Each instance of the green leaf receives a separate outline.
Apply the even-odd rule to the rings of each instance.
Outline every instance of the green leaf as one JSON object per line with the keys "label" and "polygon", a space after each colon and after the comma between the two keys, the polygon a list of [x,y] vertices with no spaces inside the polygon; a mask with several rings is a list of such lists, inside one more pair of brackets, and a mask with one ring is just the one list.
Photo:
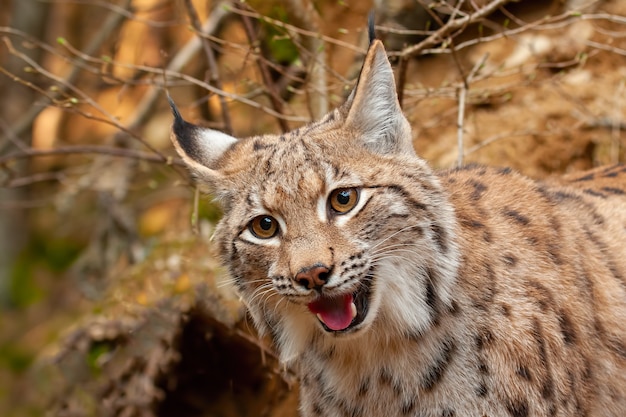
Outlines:
{"label": "green leaf", "polygon": [[100,359],[105,355],[112,351],[114,347],[111,342],[105,341],[98,342],[94,342],[91,346],[87,354],[87,363],[92,372],[96,375],[100,374],[102,366]]}

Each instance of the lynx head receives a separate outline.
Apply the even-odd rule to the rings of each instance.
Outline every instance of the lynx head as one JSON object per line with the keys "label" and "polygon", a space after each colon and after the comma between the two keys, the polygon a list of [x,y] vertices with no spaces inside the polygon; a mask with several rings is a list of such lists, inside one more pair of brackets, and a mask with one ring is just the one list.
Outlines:
{"label": "lynx head", "polygon": [[338,344],[363,343],[353,339],[363,337],[389,337],[427,330],[433,319],[433,293],[441,303],[450,303],[450,293],[457,265],[457,255],[453,232],[453,214],[436,178],[424,162],[414,154],[410,127],[400,108],[396,95],[394,77],[382,43],[375,39],[370,46],[357,84],[346,103],[316,122],[282,135],[269,135],[237,139],[223,133],[193,125],[183,120],[173,104],[174,120],[172,138],[175,147],[199,182],[207,185],[223,204],[226,213],[216,229],[216,240],[236,286],[261,332],[272,332],[284,361],[293,359],[314,342],[321,340]]}

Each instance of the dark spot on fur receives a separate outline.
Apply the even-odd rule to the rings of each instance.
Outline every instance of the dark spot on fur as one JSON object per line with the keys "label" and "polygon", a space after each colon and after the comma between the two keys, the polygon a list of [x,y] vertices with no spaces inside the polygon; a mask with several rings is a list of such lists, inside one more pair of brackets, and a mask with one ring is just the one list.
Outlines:
{"label": "dark spot on fur", "polygon": [[370,385],[370,378],[368,377],[366,377],[361,383],[359,386],[359,390],[358,395],[361,397],[365,396],[368,393]]}
{"label": "dark spot on fur", "polygon": [[378,381],[379,380],[380,385],[391,385],[393,379],[390,371],[384,367],[379,371]]}
{"label": "dark spot on fur", "polygon": [[486,185],[480,182],[471,180],[467,183],[473,187],[473,190],[470,196],[470,200],[477,201],[481,199],[484,192],[488,189]]}
{"label": "dark spot on fur", "polygon": [[[596,210],[593,204],[586,201],[580,196],[571,192],[553,191],[542,187],[537,190],[549,201],[553,203],[572,203],[578,212],[584,213],[586,211],[596,225],[600,225],[604,224],[604,219]],[[584,211],[580,209],[584,207]]]}
{"label": "dark spot on fur", "polygon": [[422,386],[425,391],[429,391],[433,389],[442,378],[450,363],[456,348],[455,340],[450,339],[443,342],[441,348],[441,355],[430,367],[423,377]]}
{"label": "dark spot on fur", "polygon": [[323,410],[320,405],[321,404],[315,403],[313,403],[312,408],[312,413],[313,411],[314,415],[321,416],[323,415]]}
{"label": "dark spot on fur", "polygon": [[324,354],[325,359],[328,360],[332,359],[335,355],[335,347],[333,344],[328,350],[324,351],[323,356]]}
{"label": "dark spot on fur", "polygon": [[584,228],[586,235],[591,242],[597,247],[600,252],[605,255],[606,264],[613,276],[620,281],[623,286],[626,286],[626,281],[620,272],[615,264],[614,259],[609,255],[610,251],[607,246],[605,242],[604,242],[586,226]]}
{"label": "dark spot on fur", "polygon": [[408,415],[412,413],[415,407],[415,403],[414,399],[410,399],[409,401],[403,403],[402,406],[401,411],[403,415]]}
{"label": "dark spot on fur", "polygon": [[574,182],[590,181],[594,179],[595,178],[595,174],[591,173],[581,177],[580,177],[574,180]]}
{"label": "dark spot on fur", "polygon": [[487,396],[488,392],[488,390],[487,386],[483,383],[481,383],[476,389],[475,391],[477,396],[482,397],[483,397]]}
{"label": "dark spot on fur", "polygon": [[463,217],[464,218],[460,218],[460,221],[461,225],[471,228],[476,229],[484,228],[485,226],[481,221],[473,219],[471,219]]}
{"label": "dark spot on fur", "polygon": [[394,381],[392,388],[395,396],[399,397],[401,395],[402,391],[402,387],[399,381]]}
{"label": "dark spot on fur", "polygon": [[517,263],[517,258],[514,256],[510,254],[508,254],[503,257],[503,259],[504,263],[508,266],[515,266]]}
{"label": "dark spot on fur", "polygon": [[488,346],[493,342],[494,338],[493,334],[490,329],[486,328],[483,328],[475,337],[475,342],[477,350],[481,350]]}
{"label": "dark spot on fur", "polygon": [[522,365],[517,368],[516,373],[517,375],[526,380],[529,381],[531,380],[531,377],[529,369],[526,366]]}
{"label": "dark spot on fur", "polygon": [[606,195],[592,189],[584,189],[583,191],[584,193],[592,196],[601,198],[605,199],[607,197]]}
{"label": "dark spot on fur", "polygon": [[460,307],[456,301],[457,300],[452,300],[451,305],[450,305],[448,310],[450,314],[451,314],[454,316],[458,316],[458,313],[459,315],[461,311]]}
{"label": "dark spot on fur", "polygon": [[444,409],[442,412],[441,417],[455,417],[455,411],[451,409]]}
{"label": "dark spot on fur", "polygon": [[557,244],[553,243],[549,243],[547,244],[547,248],[546,250],[549,257],[555,265],[563,265],[563,262],[560,255],[560,246]]}
{"label": "dark spot on fur", "polygon": [[544,334],[543,333],[543,329],[538,319],[535,317],[533,321],[533,326],[532,333],[538,346],[542,366],[548,367],[549,366],[547,353]]}
{"label": "dark spot on fur", "polygon": [[256,151],[267,149],[273,149],[274,147],[273,145],[264,143],[260,140],[258,139],[253,142],[253,150]]}
{"label": "dark spot on fur", "polygon": [[519,212],[515,210],[507,208],[503,209],[503,214],[517,223],[524,226],[528,225],[530,222],[529,218],[523,215]]}
{"label": "dark spot on fur", "polygon": [[488,243],[492,242],[491,232],[487,228],[484,223],[478,220],[466,218],[460,218],[461,225],[472,229],[483,230],[483,240]]}
{"label": "dark spot on fur", "polygon": [[553,417],[557,415],[557,405],[553,403],[549,405],[548,415],[551,417]]}
{"label": "dark spot on fur", "polygon": [[542,385],[542,388],[541,393],[543,398],[546,399],[552,399],[554,396],[554,383],[551,375],[548,374],[545,380]]}
{"label": "dark spot on fur", "polygon": [[548,201],[553,202],[577,201],[581,201],[581,197],[573,193],[561,191],[556,191],[543,188],[539,188],[538,190]]}
{"label": "dark spot on fur", "polygon": [[526,237],[526,240],[531,247],[533,247],[539,244],[539,239],[536,237],[528,236],[530,237]]}
{"label": "dark spot on fur", "polygon": [[431,279],[428,279],[427,283],[426,284],[426,302],[429,307],[435,312],[437,311],[438,305],[437,300],[437,296],[435,292],[434,286]]}
{"label": "dark spot on fur", "polygon": [[527,417],[529,412],[528,408],[528,404],[526,400],[519,399],[515,400],[512,399],[507,402],[506,406],[507,410],[511,416],[516,417]]}
{"label": "dark spot on fur", "polygon": [[571,345],[576,343],[577,339],[577,335],[570,317],[568,313],[564,310],[561,310],[558,319],[562,335],[565,343]]}
{"label": "dark spot on fur", "polygon": [[341,399],[338,401],[338,405],[342,412],[345,417],[357,417],[362,415],[362,410],[360,406],[355,406],[351,404],[349,404],[345,399]]}
{"label": "dark spot on fur", "polygon": [[619,340],[616,336],[611,336],[607,338],[606,344],[609,349],[615,354],[623,359],[626,359],[626,346],[623,341]]}
{"label": "dark spot on fur", "polygon": [[[401,195],[412,207],[418,211],[425,211],[429,208],[425,204],[415,201],[406,190],[402,187],[398,185],[390,185],[384,187],[396,193]],[[371,187],[374,188],[383,188],[381,187]]]}
{"label": "dark spot on fur", "polygon": [[553,296],[549,289],[539,282],[534,280],[528,281],[527,295],[535,300],[538,305],[543,312],[553,307],[555,303]]}
{"label": "dark spot on fur", "polygon": [[421,343],[422,341],[422,337],[424,337],[424,333],[420,330],[409,330],[404,332],[404,336],[409,340],[412,342]]}
{"label": "dark spot on fur", "polygon": [[507,304],[502,303],[501,305],[500,303],[500,307],[502,314],[506,317],[510,317],[511,315],[511,307]]}
{"label": "dark spot on fur", "polygon": [[484,375],[488,375],[490,371],[488,365],[481,359],[480,358],[478,365],[478,369],[480,373]]}
{"label": "dark spot on fur", "polygon": [[608,193],[616,195],[625,195],[626,193],[626,191],[623,190],[618,188],[610,187],[603,187],[602,190]]}
{"label": "dark spot on fur", "polygon": [[442,253],[446,253],[448,252],[446,232],[440,225],[434,224],[429,227],[433,233],[433,237],[437,245]]}

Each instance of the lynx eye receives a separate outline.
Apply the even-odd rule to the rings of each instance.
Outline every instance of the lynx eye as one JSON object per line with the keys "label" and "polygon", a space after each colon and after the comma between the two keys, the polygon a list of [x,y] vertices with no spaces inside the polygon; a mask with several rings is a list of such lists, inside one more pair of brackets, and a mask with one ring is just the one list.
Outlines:
{"label": "lynx eye", "polygon": [[249,223],[248,228],[252,234],[256,237],[260,239],[268,239],[273,237],[277,234],[278,230],[278,224],[277,220],[270,216],[266,215],[262,215],[256,217]]}
{"label": "lynx eye", "polygon": [[358,191],[354,188],[343,188],[332,191],[329,197],[329,204],[332,210],[338,214],[344,214],[348,212],[353,209],[356,205],[358,201],[359,195]]}

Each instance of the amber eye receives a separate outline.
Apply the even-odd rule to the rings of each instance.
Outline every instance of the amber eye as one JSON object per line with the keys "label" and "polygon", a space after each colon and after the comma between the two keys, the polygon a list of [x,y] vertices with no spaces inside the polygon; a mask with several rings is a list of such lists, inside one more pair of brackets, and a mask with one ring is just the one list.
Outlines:
{"label": "amber eye", "polygon": [[356,205],[358,201],[359,196],[358,191],[354,188],[343,188],[332,191],[329,197],[329,202],[331,209],[335,212],[339,214],[344,214],[348,212],[353,209]]}
{"label": "amber eye", "polygon": [[249,224],[248,228],[253,235],[258,238],[263,239],[268,239],[273,237],[277,234],[278,230],[278,222],[273,217],[266,215],[262,215],[253,219]]}

